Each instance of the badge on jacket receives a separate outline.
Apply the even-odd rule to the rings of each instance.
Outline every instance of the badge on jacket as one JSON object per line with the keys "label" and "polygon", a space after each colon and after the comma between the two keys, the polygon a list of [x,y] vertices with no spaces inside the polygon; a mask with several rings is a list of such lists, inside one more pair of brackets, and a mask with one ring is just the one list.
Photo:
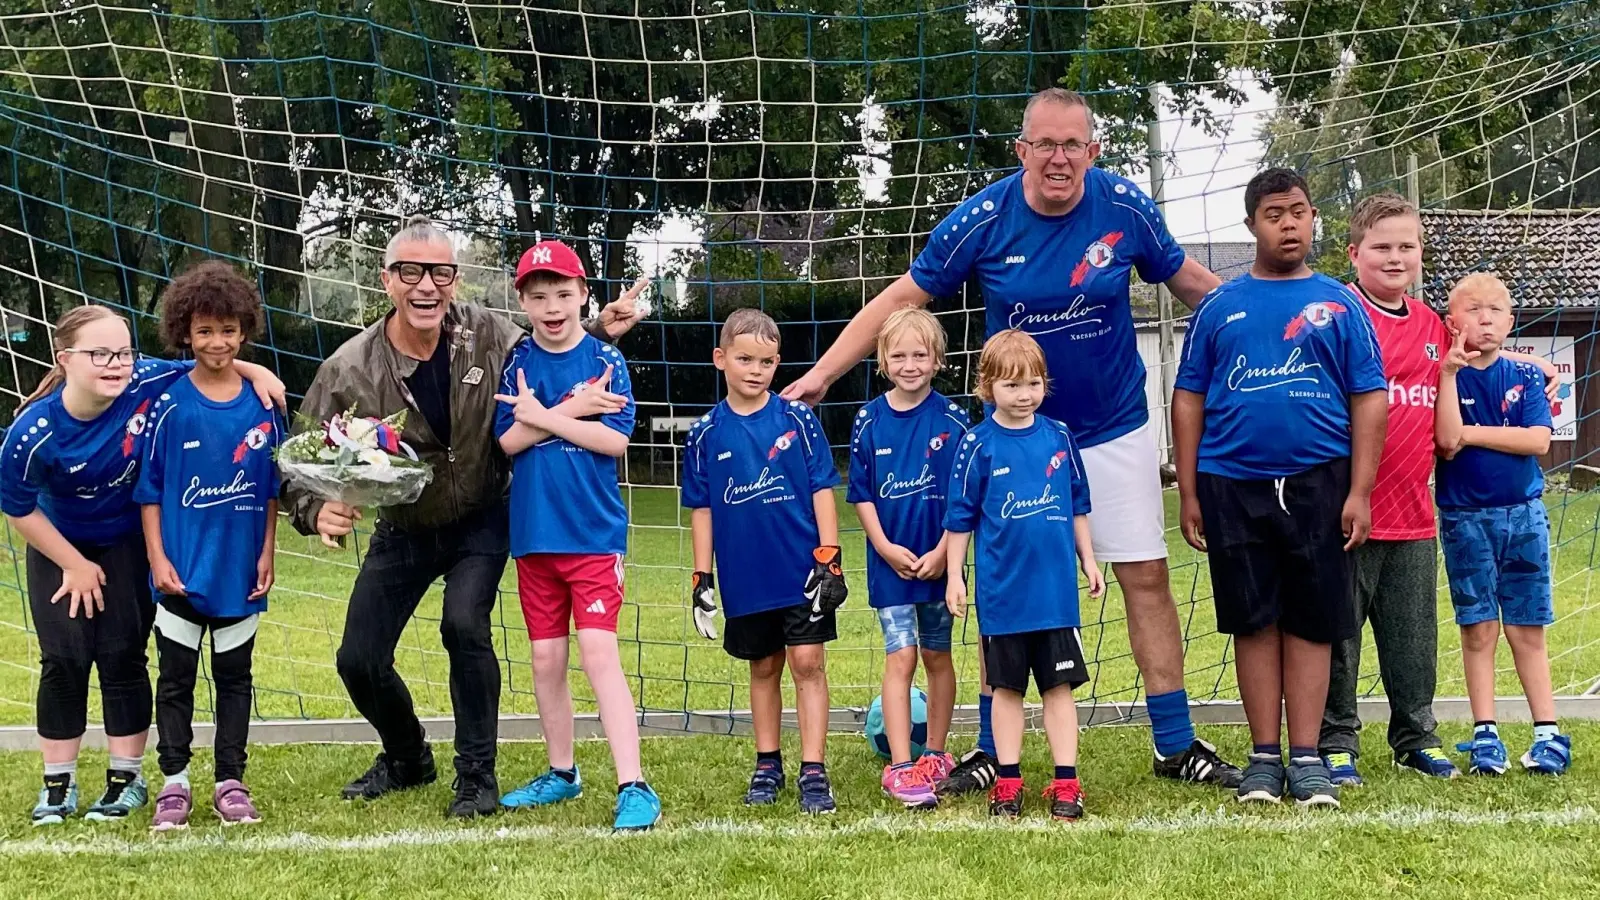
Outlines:
{"label": "badge on jacket", "polygon": [[472,366],[462,379],[464,384],[471,385],[476,385],[480,383],[484,374],[484,368],[477,366]]}

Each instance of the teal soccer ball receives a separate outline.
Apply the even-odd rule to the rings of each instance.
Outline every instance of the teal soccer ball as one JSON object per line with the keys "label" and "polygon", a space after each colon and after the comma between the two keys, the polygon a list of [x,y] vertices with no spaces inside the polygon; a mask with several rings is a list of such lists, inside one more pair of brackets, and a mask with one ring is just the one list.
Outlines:
{"label": "teal soccer ball", "polygon": [[[913,686],[910,693],[911,709],[911,757],[913,761],[922,755],[927,737],[927,696],[922,690]],[[882,709],[882,698],[880,694],[872,703],[865,722],[865,735],[871,747],[878,756],[886,760],[891,758],[889,743],[885,733]]]}

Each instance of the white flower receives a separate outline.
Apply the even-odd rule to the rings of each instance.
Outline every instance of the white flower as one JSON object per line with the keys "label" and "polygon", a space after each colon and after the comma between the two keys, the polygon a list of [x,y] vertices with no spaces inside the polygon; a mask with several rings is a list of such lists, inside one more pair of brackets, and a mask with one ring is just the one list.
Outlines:
{"label": "white flower", "polygon": [[388,455],[381,451],[375,448],[361,450],[356,459],[365,464],[376,467],[387,467],[391,465]]}
{"label": "white flower", "polygon": [[346,436],[352,441],[365,447],[377,448],[377,430],[376,423],[369,419],[363,418],[354,418],[348,422],[345,430]]}

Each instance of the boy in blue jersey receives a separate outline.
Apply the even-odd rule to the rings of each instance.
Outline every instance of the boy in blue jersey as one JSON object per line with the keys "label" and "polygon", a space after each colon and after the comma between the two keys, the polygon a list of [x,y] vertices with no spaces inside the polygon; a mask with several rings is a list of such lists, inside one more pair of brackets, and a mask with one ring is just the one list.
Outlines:
{"label": "boy in blue jersey", "polygon": [[1505,285],[1493,275],[1478,272],[1463,279],[1451,290],[1448,321],[1454,342],[1441,366],[1435,437],[1441,457],[1435,477],[1441,540],[1461,644],[1467,688],[1475,722],[1474,737],[1457,748],[1469,752],[1469,773],[1503,775],[1509,759],[1495,720],[1495,655],[1502,622],[1534,721],[1534,740],[1520,762],[1531,773],[1562,775],[1571,763],[1571,739],[1558,728],[1544,628],[1554,621],[1547,513],[1542,501],[1543,479],[1538,458],[1548,451],[1553,423],[1540,370],[1533,365],[1505,358],[1500,349],[1512,325],[1511,298]]}
{"label": "boy in blue jersey", "polygon": [[824,645],[837,637],[835,611],[846,599],[833,488],[840,480],[827,442],[813,412],[799,401],[784,401],[768,390],[779,362],[779,334],[775,321],[757,309],[738,309],[724,323],[712,361],[725,375],[729,395],[691,427],[685,444],[681,502],[691,513],[694,570],[691,583],[692,620],[706,639],[716,638],[714,593],[718,578],[727,615],[723,638],[725,652],[750,664],[751,711],[757,754],[745,804],[773,805],[785,782],[780,746],[782,676],[786,663],[795,685],[802,758],[798,783],[800,808],[807,813],[830,813],[836,808],[824,756],[829,707]]}
{"label": "boy in blue jersey", "polygon": [[[869,603],[877,612],[886,645],[881,707],[892,760],[881,775],[883,792],[911,809],[937,806],[934,784],[948,776],[956,763],[944,749],[955,702],[955,675],[951,657],[952,620],[944,604],[946,551],[942,524],[949,471],[959,442],[971,425],[960,407],[932,388],[933,375],[944,365],[945,335],[937,320],[924,309],[906,308],[891,315],[878,337],[878,364],[894,387],[860,410],[853,429],[847,500],[855,505],[866,536]],[[927,734],[921,758],[912,761],[910,693],[920,648],[927,675]]]}
{"label": "boy in blue jersey", "polygon": [[[580,662],[592,686],[615,765],[618,784],[613,827],[619,831],[649,830],[660,819],[660,799],[642,778],[635,706],[620,659],[616,627],[624,597],[623,583],[628,517],[618,486],[617,459],[625,455],[635,419],[627,366],[617,349],[584,332],[579,317],[589,298],[582,261],[572,249],[557,241],[544,241],[526,251],[519,263],[515,287],[534,332],[514,347],[505,364],[494,428],[502,448],[512,460],[510,555],[516,559],[520,598],[532,648],[534,682],[550,769],[501,799],[508,808],[540,807],[581,796],[582,782],[574,761],[573,710],[568,681],[568,621],[576,626]],[[604,394],[622,398],[620,405],[594,409],[584,405]]]}
{"label": "boy in blue jersey", "polygon": [[211,632],[210,673],[215,693],[215,783],[212,806],[224,825],[255,823],[261,818],[243,781],[253,688],[252,663],[255,634],[274,579],[274,554],[279,478],[273,455],[285,429],[281,416],[264,412],[244,384],[233,361],[261,319],[261,304],[253,284],[224,263],[207,261],[175,279],[163,295],[161,314],[162,339],[171,347],[191,350],[196,360],[194,369],[163,393],[151,411],[151,435],[133,499],[140,505],[156,603],[155,627],[159,666],[155,698],[159,765],[166,782],[155,800],[154,830],[186,829],[192,807],[189,772],[195,685],[204,633]]}
{"label": "boy in blue jersey", "polygon": [[[1081,644],[1076,572],[1060,563],[1075,545],[1091,597],[1099,597],[1106,587],[1094,555],[1089,527],[1090,495],[1078,449],[1066,426],[1036,412],[1048,389],[1044,352],[1031,336],[1020,330],[1006,330],[987,340],[980,356],[977,393],[994,411],[964,436],[950,475],[948,508],[944,520],[948,572],[961,573],[973,533],[978,533],[975,576],[986,679],[994,694],[992,714],[999,775],[989,794],[991,815],[1016,818],[1022,810],[1021,748],[1024,724],[1024,697],[1031,673],[1044,705],[1044,722],[1055,765],[1053,782],[1045,792],[1053,819],[1071,821],[1083,816],[1082,790],[1077,775],[1077,715],[1071,689],[1089,680]],[[964,617],[968,592],[963,577],[949,577],[946,590],[946,606],[955,617]]]}
{"label": "boy in blue jersey", "polygon": [[[1256,259],[1250,273],[1214,290],[1195,313],[1187,334],[1173,401],[1174,437],[1184,539],[1208,556],[1220,632],[1235,636],[1237,680],[1255,746],[1237,794],[1244,801],[1280,802],[1285,787],[1301,805],[1338,805],[1338,794],[1317,745],[1330,674],[1331,645],[1358,633],[1350,550],[1364,542],[1371,527],[1370,500],[1384,437],[1388,395],[1377,342],[1370,320],[1345,287],[1305,266],[1317,216],[1303,178],[1288,169],[1270,169],[1253,177],[1246,190],[1247,225],[1257,239]],[[1286,709],[1292,762],[1284,769],[1280,727]]]}

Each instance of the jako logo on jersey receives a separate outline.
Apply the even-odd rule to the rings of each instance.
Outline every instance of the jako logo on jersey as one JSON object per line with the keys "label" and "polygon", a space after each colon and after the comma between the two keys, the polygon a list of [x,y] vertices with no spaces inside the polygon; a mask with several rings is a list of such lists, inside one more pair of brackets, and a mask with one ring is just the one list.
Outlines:
{"label": "jako logo on jersey", "polygon": [[1504,396],[1501,407],[1502,412],[1508,412],[1512,405],[1520,401],[1523,393],[1523,385],[1516,385],[1509,389]]}
{"label": "jako logo on jersey", "polygon": [[1008,265],[1017,265],[1024,264],[1027,259],[1025,255],[1011,255],[1004,258],[1003,264]]}
{"label": "jako logo on jersey", "polygon": [[1332,323],[1337,315],[1345,313],[1348,308],[1342,304],[1332,301],[1322,301],[1309,304],[1287,324],[1284,334],[1284,340],[1293,340],[1304,334],[1310,334],[1306,327],[1321,329]]}
{"label": "jako logo on jersey", "polygon": [[1091,268],[1105,269],[1115,258],[1114,247],[1123,237],[1123,232],[1111,232],[1089,245],[1082,260],[1074,269],[1069,283],[1069,287],[1078,287],[1085,281]]}
{"label": "jako logo on jersey", "polygon": [[723,451],[717,455],[716,460],[720,462],[721,461],[728,459],[732,457],[732,451]]}
{"label": "jako logo on jersey", "polygon": [[894,449],[887,447],[879,448],[875,451],[875,456],[887,456],[892,455]]}
{"label": "jako logo on jersey", "polygon": [[259,450],[265,446],[273,427],[271,421],[266,421],[250,429],[233,453],[232,461],[237,464],[243,461],[247,453],[252,450]]}
{"label": "jako logo on jersey", "polygon": [[1247,311],[1239,311],[1229,315],[1225,318],[1224,325],[1247,318]]}
{"label": "jako logo on jersey", "polygon": [[769,450],[768,455],[769,460],[775,459],[780,453],[788,449],[797,435],[796,431],[790,430],[779,436]]}
{"label": "jako logo on jersey", "polygon": [[949,432],[943,432],[931,438],[928,444],[925,456],[930,457],[934,452],[938,452],[945,446],[948,441],[950,436]]}
{"label": "jako logo on jersey", "polygon": [[152,401],[147,398],[136,408],[134,415],[130,417],[125,426],[125,435],[122,445],[122,453],[125,458],[133,455],[135,438],[144,432],[147,422],[147,415]]}
{"label": "jako logo on jersey", "polygon": [[1047,463],[1045,474],[1046,478],[1050,478],[1062,465],[1067,455],[1067,451],[1057,451],[1050,459]]}

